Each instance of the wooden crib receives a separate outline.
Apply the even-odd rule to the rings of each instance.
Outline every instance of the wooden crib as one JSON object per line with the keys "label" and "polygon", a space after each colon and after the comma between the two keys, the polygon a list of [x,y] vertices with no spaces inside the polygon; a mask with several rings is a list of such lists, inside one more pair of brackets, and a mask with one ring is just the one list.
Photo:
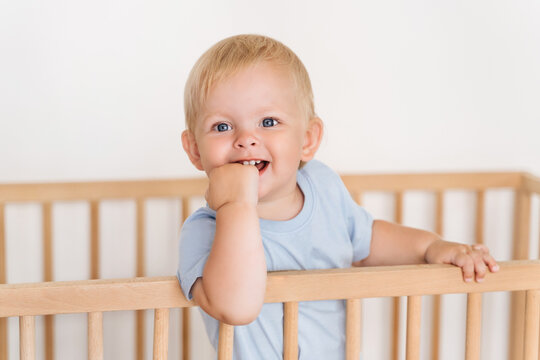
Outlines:
{"label": "wooden crib", "polygon": [[[463,282],[460,270],[454,267],[442,265],[429,265],[277,272],[269,273],[265,303],[282,302],[284,307],[284,360],[298,359],[298,301],[347,299],[346,338],[346,360],[359,359],[361,325],[359,302],[362,298],[389,296],[407,296],[407,324],[406,359],[420,359],[420,316],[422,295],[458,293],[468,293],[467,308],[466,348],[464,359],[480,359],[482,293],[492,291],[526,291],[525,323],[523,349],[523,360],[538,360],[540,313],[540,261],[513,261],[502,263],[499,274],[488,276],[487,282],[468,284]],[[69,282],[55,282],[32,284],[4,285],[0,286],[0,316],[19,316],[20,340],[20,360],[35,360],[34,316],[83,312],[88,313],[88,359],[93,360],[103,359],[103,336],[102,313],[108,311],[154,309],[154,330],[153,359],[167,359],[169,308],[186,308],[197,305],[186,300],[181,292],[176,277],[160,277],[117,280],[93,280]],[[218,356],[219,360],[232,360],[233,340],[233,326],[221,323]]]}
{"label": "wooden crib", "polygon": [[[145,201],[150,198],[163,197],[181,199],[183,219],[191,212],[189,199],[203,195],[208,182],[202,179],[30,184],[0,184],[0,283],[6,283],[5,214],[6,203],[37,202],[42,206],[43,246],[43,284],[0,284],[0,359],[8,359],[6,317],[20,316],[20,357],[31,360],[34,354],[33,327],[34,315],[45,315],[45,359],[54,359],[54,314],[75,313],[88,313],[88,351],[90,359],[102,359],[102,315],[105,311],[155,309],[154,338],[154,358],[166,358],[168,308],[182,308],[182,360],[190,359],[189,338],[189,308],[196,305],[183,298],[175,278],[145,278],[144,227]],[[524,260],[538,257],[530,255],[531,202],[534,194],[540,194],[540,180],[526,173],[447,173],[440,174],[362,175],[343,175],[343,180],[355,199],[361,204],[363,195],[373,192],[393,193],[395,205],[394,221],[402,223],[404,215],[404,195],[411,191],[423,191],[433,193],[435,200],[435,231],[443,233],[444,193],[457,189],[474,192],[476,199],[476,242],[482,243],[484,239],[484,200],[486,191],[501,188],[511,189],[514,193],[514,229],[512,259],[521,260],[502,263],[501,273],[489,276],[484,284],[463,284],[458,268],[430,265],[296,272],[270,273],[266,302],[283,302],[285,311],[284,359],[297,358],[296,338],[298,301],[329,299],[347,299],[347,358],[357,359],[359,350],[360,314],[359,299],[386,296],[395,297],[391,359],[398,359],[399,304],[401,296],[407,296],[407,332],[406,351],[407,359],[419,359],[419,312],[421,295],[468,293],[466,347],[467,360],[479,358],[481,292],[513,291],[509,335],[509,359],[538,359],[538,304],[540,284],[540,262]],[[99,216],[100,202],[107,199],[133,199],[136,205],[137,249],[137,278],[124,280],[84,280],[72,282],[53,282],[52,234],[51,230],[52,204],[59,201],[87,201],[90,209],[90,279],[99,279]],[[435,299],[432,316],[433,326],[431,359],[437,359],[439,350],[440,307]],[[220,359],[230,358],[232,328],[223,324],[219,352]],[[137,311],[136,357],[142,360],[144,351],[144,315]]]}

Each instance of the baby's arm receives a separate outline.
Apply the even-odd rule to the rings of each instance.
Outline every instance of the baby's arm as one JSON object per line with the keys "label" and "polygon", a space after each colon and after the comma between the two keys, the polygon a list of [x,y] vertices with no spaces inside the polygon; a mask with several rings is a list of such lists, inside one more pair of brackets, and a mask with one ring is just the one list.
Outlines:
{"label": "baby's arm", "polygon": [[213,170],[209,175],[209,186],[206,197],[209,206],[216,211],[216,231],[213,244],[201,278],[196,281],[192,289],[193,298],[203,310],[216,319],[232,325],[240,325],[249,323],[257,317],[263,304],[266,285],[266,266],[257,213],[258,191],[258,170],[253,166],[246,166],[238,164],[228,164]]}
{"label": "baby's arm", "polygon": [[475,245],[471,246],[442,240],[437,234],[376,219],[373,224],[371,246],[369,256],[361,261],[354,263],[355,266],[396,265],[427,263],[452,264],[462,268],[464,280],[468,282],[475,278],[479,283],[483,280],[488,269],[492,272],[498,271],[498,266],[496,262],[491,256],[486,246],[482,245]]}

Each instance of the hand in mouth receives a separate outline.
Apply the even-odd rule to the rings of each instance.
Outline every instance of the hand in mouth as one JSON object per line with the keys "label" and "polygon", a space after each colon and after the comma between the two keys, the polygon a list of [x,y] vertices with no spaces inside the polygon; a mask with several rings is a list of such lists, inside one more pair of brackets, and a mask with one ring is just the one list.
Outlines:
{"label": "hand in mouth", "polygon": [[236,162],[239,163],[243,165],[251,165],[256,166],[260,173],[265,169],[269,163],[268,161],[262,160],[242,160]]}

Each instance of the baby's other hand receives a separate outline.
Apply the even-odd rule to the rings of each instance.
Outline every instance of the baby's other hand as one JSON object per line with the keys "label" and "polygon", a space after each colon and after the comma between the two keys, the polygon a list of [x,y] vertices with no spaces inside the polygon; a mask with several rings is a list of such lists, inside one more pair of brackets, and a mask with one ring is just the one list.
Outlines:
{"label": "baby's other hand", "polygon": [[208,174],[209,180],[209,186],[206,193],[206,200],[210,208],[216,211],[225,204],[232,202],[236,202],[252,204],[256,206],[258,202],[258,190],[259,172],[255,166],[247,165],[243,165],[236,163],[231,163],[215,168]]}
{"label": "baby's other hand", "polygon": [[471,282],[474,278],[478,282],[483,282],[488,269],[492,272],[497,272],[499,267],[493,257],[489,254],[489,250],[485,245],[479,244],[470,246],[468,245],[439,240],[432,243],[425,252],[425,259],[427,263],[453,264],[461,268],[463,273],[464,282]]}

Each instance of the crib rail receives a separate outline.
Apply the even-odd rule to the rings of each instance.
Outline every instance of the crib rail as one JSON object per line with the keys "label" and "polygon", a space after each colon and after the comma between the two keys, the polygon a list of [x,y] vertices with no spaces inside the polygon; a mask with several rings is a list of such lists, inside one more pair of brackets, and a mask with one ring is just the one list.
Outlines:
{"label": "crib rail", "polygon": [[[460,293],[469,293],[466,340],[466,359],[479,359],[481,309],[482,293],[497,291],[527,291],[524,359],[538,359],[538,348],[540,313],[540,261],[511,261],[500,263],[501,270],[495,274],[488,274],[484,283],[463,283],[461,269],[445,265],[416,265],[384,267],[273,272],[268,274],[265,302],[269,303],[284,302],[284,359],[297,359],[297,336],[298,302],[320,300],[347,299],[347,353],[348,359],[358,358],[358,332],[348,326],[355,316],[354,308],[356,299],[375,297],[407,296],[408,300],[406,359],[419,359],[421,298],[425,295]],[[30,284],[0,285],[0,317],[18,316],[20,320],[20,359],[34,359],[35,354],[34,333],[34,316],[41,315],[76,313],[88,313],[89,359],[103,359],[102,312],[109,311],[154,309],[154,359],[167,359],[168,309],[197,306],[193,301],[189,301],[182,295],[177,279],[173,277],[156,277],[113,280],[95,280]],[[232,359],[233,327],[225,324],[221,324],[219,359]]]}
{"label": "crib rail", "polygon": [[[136,202],[137,246],[136,276],[142,277],[146,276],[145,261],[144,217],[146,199],[161,197],[181,199],[183,220],[191,211],[189,203],[191,198],[204,195],[207,185],[206,178],[163,180],[82,182],[29,184],[0,184],[0,284],[6,283],[6,262],[4,210],[5,204],[21,202],[37,202],[42,204],[43,222],[43,281],[53,281],[52,236],[51,232],[52,206],[57,201],[88,201],[90,209],[90,272],[92,280],[100,278],[99,259],[100,246],[99,233],[100,204],[103,200],[118,199],[132,199]],[[487,190],[497,188],[509,188],[515,191],[513,250],[511,257],[515,259],[527,259],[531,257],[529,245],[531,194],[540,194],[540,178],[521,172],[493,172],[487,173],[390,174],[370,175],[343,175],[342,179],[357,202],[361,204],[363,194],[373,191],[392,192],[395,196],[395,221],[401,224],[403,217],[404,194],[408,191],[415,190],[429,191],[435,193],[435,232],[443,234],[444,193],[452,188],[476,192],[477,203],[476,214],[476,243],[484,242],[483,228],[484,196]],[[525,293],[513,293],[511,316],[509,358],[521,358],[524,319]],[[432,359],[438,359],[440,318],[440,299],[434,298]],[[54,317],[48,316],[45,320],[45,359],[54,360]],[[190,360],[189,335],[190,319],[187,307],[182,312],[182,360]],[[140,311],[137,315],[136,356],[140,360],[144,351],[144,316]],[[397,359],[400,299],[396,298],[394,304],[392,359]],[[7,359],[7,323],[0,317],[0,360]],[[350,313],[358,313],[359,300],[351,300]],[[350,322],[351,329],[358,329],[357,324]],[[289,310],[294,314],[295,309],[292,305]]]}

